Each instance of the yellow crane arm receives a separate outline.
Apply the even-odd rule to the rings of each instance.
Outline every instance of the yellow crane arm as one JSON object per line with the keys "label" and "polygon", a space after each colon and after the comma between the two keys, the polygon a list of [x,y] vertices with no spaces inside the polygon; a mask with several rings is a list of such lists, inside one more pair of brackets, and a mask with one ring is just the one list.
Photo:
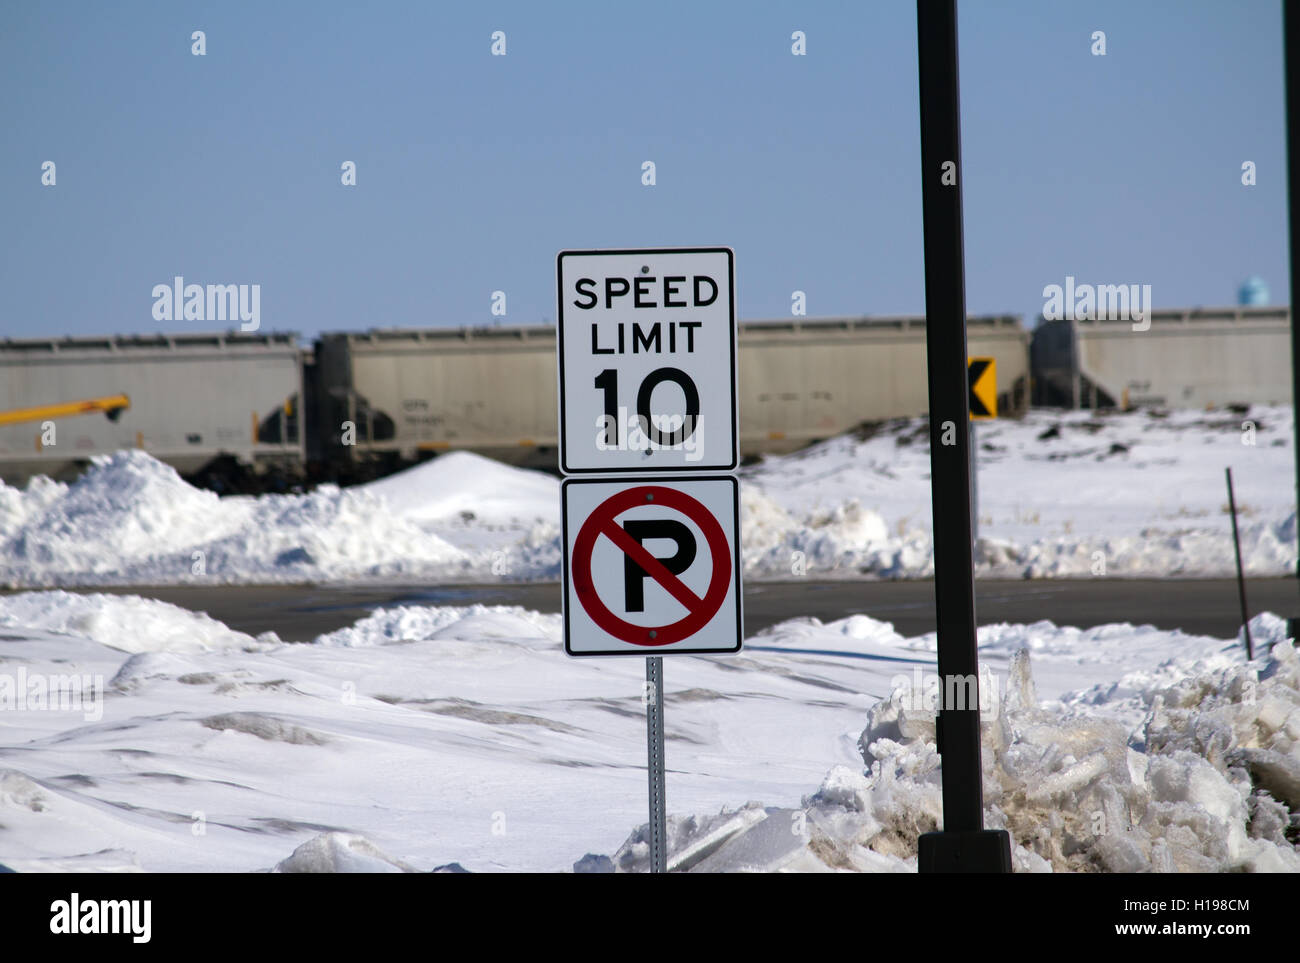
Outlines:
{"label": "yellow crane arm", "polygon": [[43,420],[103,411],[109,419],[115,421],[122,410],[129,408],[130,404],[128,396],[123,394],[98,398],[40,406],[0,411],[0,425]]}

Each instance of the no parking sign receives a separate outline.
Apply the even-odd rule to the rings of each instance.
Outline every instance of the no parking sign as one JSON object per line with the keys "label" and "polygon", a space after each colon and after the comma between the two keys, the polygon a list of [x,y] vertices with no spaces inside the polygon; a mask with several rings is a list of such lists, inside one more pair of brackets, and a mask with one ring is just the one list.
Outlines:
{"label": "no parking sign", "polygon": [[566,480],[563,485],[565,640],[570,655],[630,655],[655,656],[670,653],[734,653],[740,650],[742,631],[737,481],[729,475],[671,479],[653,476],[613,480]]}

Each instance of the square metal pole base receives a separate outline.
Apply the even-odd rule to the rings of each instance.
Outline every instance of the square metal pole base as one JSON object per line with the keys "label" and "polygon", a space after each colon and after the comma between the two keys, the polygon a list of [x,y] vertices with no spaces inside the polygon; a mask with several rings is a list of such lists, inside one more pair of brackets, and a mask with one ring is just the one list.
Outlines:
{"label": "square metal pole base", "polygon": [[1006,830],[982,830],[966,832],[934,832],[922,834],[919,839],[918,868],[919,873],[1012,873],[1010,838]]}

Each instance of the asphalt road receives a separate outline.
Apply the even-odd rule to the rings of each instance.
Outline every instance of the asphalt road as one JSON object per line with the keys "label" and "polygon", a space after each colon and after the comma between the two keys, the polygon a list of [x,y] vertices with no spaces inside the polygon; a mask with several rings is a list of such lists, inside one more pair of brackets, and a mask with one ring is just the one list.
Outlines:
{"label": "asphalt road", "polygon": [[[235,629],[254,635],[271,630],[287,641],[308,641],[323,633],[352,624],[376,607],[397,605],[484,604],[518,605],[544,612],[560,611],[560,587],[550,583],[477,586],[397,586],[343,587],[305,586],[173,586],[78,590],[144,595],[208,614]],[[1131,622],[1223,638],[1234,637],[1240,622],[1235,580],[1088,580],[1058,581],[976,581],[978,623],[1030,623],[1044,618],[1060,624],[1087,627],[1109,622]],[[897,631],[909,636],[935,630],[933,581],[873,582],[790,582],[746,584],[744,591],[746,635],[789,618],[812,615],[826,621],[861,612],[893,623]],[[1247,593],[1251,615],[1268,609],[1282,616],[1300,616],[1300,588],[1294,578],[1248,580]]]}

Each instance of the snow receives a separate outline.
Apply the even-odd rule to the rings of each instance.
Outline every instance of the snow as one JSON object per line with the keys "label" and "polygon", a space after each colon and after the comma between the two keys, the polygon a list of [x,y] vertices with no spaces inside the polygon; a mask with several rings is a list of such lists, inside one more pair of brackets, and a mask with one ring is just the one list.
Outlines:
{"label": "snow", "polygon": [[470,513],[476,517],[468,520],[491,524],[507,524],[521,519],[559,522],[556,482],[553,477],[539,472],[510,467],[468,452],[451,452],[433,460],[384,479],[360,487],[384,499],[390,509],[408,518],[423,521],[460,520],[461,513]]}
{"label": "snow", "polygon": [[465,567],[465,553],[387,508],[382,498],[363,489],[345,491],[326,485],[307,495],[219,496],[192,488],[172,469],[142,451],[125,451],[97,458],[87,473],[71,485],[35,478],[22,493],[0,485],[0,543],[4,544],[0,578],[15,586],[141,584],[184,582],[299,582],[398,577],[436,571],[453,576]]}
{"label": "snow", "polygon": [[[512,607],[404,607],[381,610],[312,644],[285,644],[270,634],[254,639],[184,609],[132,596],[79,596],[52,590],[0,598],[0,688],[13,673],[98,675],[104,680],[99,714],[8,704],[0,760],[0,863],[25,871],[457,871],[641,870],[646,865],[643,670],[639,660],[565,658],[559,617]],[[986,823],[1012,832],[1017,869],[1068,871],[1300,871],[1293,834],[1300,807],[1300,664],[1280,620],[1266,613],[1251,622],[1260,657],[1247,664],[1239,643],[1138,626],[1059,627],[1049,623],[982,626],[978,640],[990,701],[984,716]],[[940,761],[933,746],[934,714],[914,680],[933,671],[934,635],[903,638],[889,624],[858,614],[836,622],[795,619],[753,636],[738,657],[669,657],[665,666],[671,866],[690,871],[914,871],[916,835],[938,826]]]}
{"label": "snow", "polygon": [[[91,470],[71,485],[36,477],[23,490],[0,485],[0,583],[21,587],[210,583],[556,580],[560,571],[559,481],[549,474],[512,468],[466,452],[449,453],[381,481],[344,490],[325,485],[306,495],[218,496],[193,488],[142,450],[97,458]],[[1297,565],[1291,408],[1255,406],[1246,413],[1189,411],[1109,413],[1032,410],[1024,419],[983,422],[978,429],[980,512],[979,575],[988,577],[1223,576],[1234,572],[1223,468],[1234,466],[1245,568],[1251,576],[1287,575]],[[932,574],[928,434],[924,420],[905,419],[833,439],[795,454],[767,459],[742,473],[742,545],[748,578],[924,577]]]}
{"label": "snow", "polygon": [[275,871],[282,873],[333,873],[418,872],[414,868],[385,854],[364,838],[347,833],[329,832],[316,837],[301,845],[286,859],[276,865]]}
{"label": "snow", "polygon": [[[1012,837],[1016,871],[1189,872],[1300,872],[1300,851],[1294,842],[1300,817],[1300,660],[1277,618],[1266,614],[1253,619],[1253,631],[1277,642],[1272,655],[1255,666],[1226,661],[1164,663],[1165,680],[1152,683],[1150,673],[1129,673],[1111,692],[1122,692],[1115,705],[1091,691],[1040,704],[1036,695],[1028,648],[1011,657],[1009,686],[996,717],[982,726],[986,828],[1006,829]],[[670,824],[670,848],[681,855],[710,842],[710,860],[682,868],[704,871],[915,871],[917,834],[942,829],[941,763],[934,744],[934,712],[911,710],[897,692],[873,706],[858,742],[864,765],[834,767],[798,810],[752,804],[710,817],[675,817]],[[648,862],[645,825],[626,840],[611,860],[616,871],[644,871]]]}
{"label": "snow", "polygon": [[0,627],[63,635],[75,635],[127,653],[154,652],[191,652],[217,648],[255,646],[257,641],[246,634],[234,631],[203,613],[193,613],[156,600],[132,596],[123,597],[98,594],[81,594],[56,591],[47,593],[25,593],[4,598],[0,604]]}
{"label": "snow", "polygon": [[[644,670],[639,660],[566,658],[559,616],[504,606],[390,606],[304,645],[237,632],[208,616],[135,595],[69,594],[57,586],[229,583],[555,580],[560,569],[559,480],[456,452],[369,485],[297,495],[219,497],[193,488],[143,451],[101,457],[72,485],[37,477],[21,490],[0,485],[0,582],[36,590],[0,598],[0,863],[24,872],[269,871],[287,872],[640,871],[647,867]],[[1009,830],[1018,871],[1300,871],[1300,661],[1280,619],[1266,612],[1251,621],[1259,656],[1247,664],[1240,642],[1134,625],[991,624],[978,629],[986,825]],[[860,613],[834,622],[795,618],[753,636],[735,657],[672,656],[665,663],[670,863],[677,871],[915,871],[917,835],[941,825],[940,758],[935,751],[935,633],[903,638],[890,624]],[[1251,575],[1287,575],[1297,564],[1290,409],[1255,407],[1246,412],[1035,412],[979,426],[980,575],[1042,577],[1225,575],[1234,570],[1222,468],[1234,467],[1246,568]],[[876,426],[744,470],[742,488],[743,565],[749,578],[919,577],[932,573],[927,425],[914,418]]]}
{"label": "snow", "polygon": [[[1098,413],[1033,410],[1023,419],[983,422],[977,426],[979,508],[979,575],[1005,577],[1132,576],[1222,576],[1235,572],[1223,469],[1233,467],[1244,563],[1248,575],[1280,575],[1294,570],[1296,559],[1295,482],[1292,445],[1293,413],[1289,407],[1254,406],[1243,414],[1187,410]],[[790,576],[794,552],[804,552],[808,576],[827,577],[864,572],[889,578],[932,574],[928,425],[922,419],[902,419],[856,435],[845,435],[791,455],[766,460],[745,475],[746,488],[784,511],[791,521],[783,525],[770,509],[763,509],[763,555],[745,559],[750,572]],[[887,536],[868,535],[838,520],[854,511],[884,520]]]}

